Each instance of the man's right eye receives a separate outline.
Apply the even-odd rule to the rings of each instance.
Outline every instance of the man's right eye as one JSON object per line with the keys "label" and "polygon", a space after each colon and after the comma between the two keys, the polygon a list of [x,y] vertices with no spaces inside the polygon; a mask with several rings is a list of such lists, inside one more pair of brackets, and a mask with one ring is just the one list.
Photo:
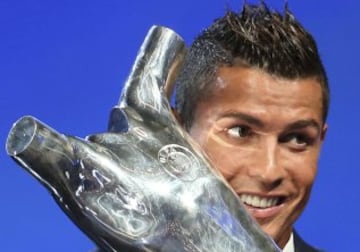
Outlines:
{"label": "man's right eye", "polygon": [[227,131],[230,136],[236,138],[245,138],[251,136],[251,132],[252,133],[250,128],[246,126],[237,126],[235,127],[229,128]]}

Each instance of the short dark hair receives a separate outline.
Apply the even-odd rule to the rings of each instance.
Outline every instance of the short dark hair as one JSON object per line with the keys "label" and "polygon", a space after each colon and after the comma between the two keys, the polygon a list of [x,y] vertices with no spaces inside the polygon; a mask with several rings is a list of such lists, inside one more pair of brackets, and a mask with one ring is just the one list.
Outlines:
{"label": "short dark hair", "polygon": [[319,55],[316,43],[311,34],[300,24],[289,10],[287,3],[283,14],[269,9],[265,2],[256,5],[245,3],[239,14],[228,10],[224,16],[214,21],[211,26],[202,32],[196,37],[189,50],[182,69],[176,84],[175,105],[186,129],[190,128],[193,122],[197,102],[211,95],[213,85],[219,67],[230,66],[239,66],[256,67],[276,76],[289,79],[315,77],[322,87],[323,111],[323,121],[326,122],[329,104],[329,90],[327,76]]}

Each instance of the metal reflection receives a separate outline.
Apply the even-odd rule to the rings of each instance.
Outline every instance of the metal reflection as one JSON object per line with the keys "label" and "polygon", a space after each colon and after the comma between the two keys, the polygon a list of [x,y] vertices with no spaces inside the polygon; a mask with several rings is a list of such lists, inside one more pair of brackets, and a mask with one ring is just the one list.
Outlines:
{"label": "metal reflection", "polygon": [[44,185],[51,193],[64,212],[104,251],[225,251],[280,251],[269,237],[264,234],[252,218],[247,214],[238,198],[217,171],[213,169],[207,159],[178,124],[172,115],[168,101],[176,75],[185,53],[185,45],[179,36],[167,28],[155,26],[151,28],[139,52],[118,104],[111,112],[109,124],[109,132],[89,136],[86,140],[63,135],[31,116],[23,117],[16,122],[9,133],[6,145],[8,154]]}

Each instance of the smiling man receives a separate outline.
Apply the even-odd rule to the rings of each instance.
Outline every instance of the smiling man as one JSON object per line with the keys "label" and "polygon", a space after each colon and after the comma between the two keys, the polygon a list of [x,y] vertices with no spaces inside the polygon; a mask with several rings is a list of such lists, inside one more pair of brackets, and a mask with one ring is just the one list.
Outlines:
{"label": "smiling man", "polygon": [[326,120],[329,100],[329,91],[326,74],[319,55],[315,41],[290,12],[286,6],[284,14],[269,10],[265,4],[255,5],[245,4],[240,14],[229,11],[224,17],[218,19],[195,39],[186,58],[183,70],[178,80],[176,92],[176,106],[181,123],[209,156],[214,166],[222,173],[244,204],[249,213],[255,218],[265,232],[269,234],[284,251],[318,251],[305,243],[293,230],[293,225],[306,206],[317,171],[317,165],[321,147],[327,128]]}

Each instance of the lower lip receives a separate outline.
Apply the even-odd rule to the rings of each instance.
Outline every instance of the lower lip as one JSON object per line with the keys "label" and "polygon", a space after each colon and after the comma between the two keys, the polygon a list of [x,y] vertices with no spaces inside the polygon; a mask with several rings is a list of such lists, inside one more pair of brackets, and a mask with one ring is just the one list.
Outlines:
{"label": "lower lip", "polygon": [[258,219],[267,218],[272,217],[278,214],[284,206],[284,204],[267,208],[257,208],[247,205],[244,203],[243,203],[248,212],[255,218]]}

